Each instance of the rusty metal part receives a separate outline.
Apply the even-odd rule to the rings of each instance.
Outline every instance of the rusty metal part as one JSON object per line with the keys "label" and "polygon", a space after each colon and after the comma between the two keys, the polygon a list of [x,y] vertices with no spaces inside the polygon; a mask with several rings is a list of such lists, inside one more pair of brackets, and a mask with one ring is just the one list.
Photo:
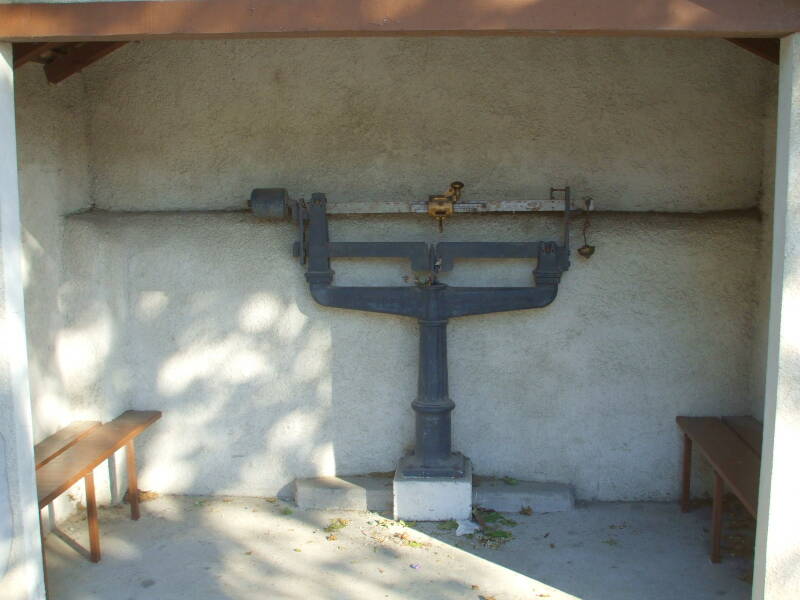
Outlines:
{"label": "rusty metal part", "polygon": [[591,257],[595,252],[596,248],[588,243],[588,232],[591,225],[590,212],[593,205],[593,200],[590,196],[584,199],[584,205],[583,216],[584,220],[582,230],[584,245],[577,249],[579,255],[587,259]]}
{"label": "rusty metal part", "polygon": [[443,231],[443,220],[454,213],[454,207],[455,203],[459,202],[464,185],[461,181],[455,181],[450,184],[447,192],[442,195],[434,195],[430,196],[427,204],[427,211],[430,216],[434,217],[437,221],[439,233]]}

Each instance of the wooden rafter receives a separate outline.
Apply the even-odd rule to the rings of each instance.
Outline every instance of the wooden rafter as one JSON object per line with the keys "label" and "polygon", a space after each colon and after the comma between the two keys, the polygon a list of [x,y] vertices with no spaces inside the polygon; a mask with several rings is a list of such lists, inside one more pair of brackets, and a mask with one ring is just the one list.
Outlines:
{"label": "wooden rafter", "polygon": [[65,54],[56,54],[53,60],[44,65],[44,70],[49,83],[58,83],[112,52],[128,42],[88,42],[72,45]]}
{"label": "wooden rafter", "polygon": [[780,54],[780,40],[777,38],[728,38],[729,41],[754,54],[775,64],[779,64]]}
{"label": "wooden rafter", "polygon": [[242,36],[493,34],[689,35],[732,38],[745,37],[779,37],[800,30],[800,0],[369,0],[188,0],[0,4],[0,40],[27,42],[34,41],[132,40],[155,36],[174,38],[233,37]]}
{"label": "wooden rafter", "polygon": [[50,42],[48,43],[17,43],[13,44],[14,56],[14,68],[18,68],[31,61],[43,63],[46,77],[50,83],[58,83],[122,46],[128,42],[90,42],[64,43]]}
{"label": "wooden rafter", "polygon": [[17,68],[31,61],[39,61],[40,57],[59,44],[53,43],[18,43],[13,45],[13,67]]}

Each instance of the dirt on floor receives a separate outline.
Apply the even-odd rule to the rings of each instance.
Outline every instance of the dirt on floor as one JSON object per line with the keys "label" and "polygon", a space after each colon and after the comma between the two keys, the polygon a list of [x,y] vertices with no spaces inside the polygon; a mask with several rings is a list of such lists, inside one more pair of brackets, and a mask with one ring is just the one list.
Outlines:
{"label": "dirt on floor", "polygon": [[724,562],[713,566],[708,559],[710,509],[703,505],[684,515],[674,503],[597,503],[581,505],[571,512],[544,514],[502,514],[486,511],[480,514],[485,529],[470,536],[458,536],[456,522],[428,523],[398,522],[378,513],[305,511],[274,498],[155,496],[142,505],[142,518],[131,522],[125,505],[100,509],[100,522],[103,559],[98,565],[88,562],[73,545],[87,545],[85,516],[75,515],[60,526],[60,533],[48,535],[46,546],[51,600],[218,599],[440,599],[533,600],[538,598],[596,600],[749,599],[752,568],[752,524],[733,505],[726,512]]}

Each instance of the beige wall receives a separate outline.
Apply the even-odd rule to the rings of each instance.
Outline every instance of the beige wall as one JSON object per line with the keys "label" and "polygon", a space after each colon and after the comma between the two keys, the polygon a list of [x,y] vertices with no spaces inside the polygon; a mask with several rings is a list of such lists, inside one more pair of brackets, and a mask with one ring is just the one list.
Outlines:
{"label": "beige wall", "polygon": [[64,361],[58,345],[65,333],[63,312],[60,305],[60,297],[63,280],[63,263],[62,259],[64,215],[89,206],[88,135],[84,86],[81,77],[75,77],[58,86],[48,85],[39,66],[18,70],[16,83],[18,143],[23,230],[31,385],[37,439],[44,437],[74,418],[76,407],[68,393]]}
{"label": "beige wall", "polygon": [[339,199],[414,201],[440,191],[453,178],[466,181],[465,199],[544,197],[550,186],[571,185],[578,197],[590,194],[604,210],[703,211],[753,207],[758,203],[761,181],[764,85],[775,72],[762,60],[720,39],[512,38],[311,39],[150,42],[126,46],[86,72],[92,142],[93,197],[98,207],[121,210],[241,207],[253,186],[282,185],[298,196],[325,190],[332,203]]}
{"label": "beige wall", "polygon": [[[320,308],[310,299],[300,267],[289,254],[293,231],[288,225],[264,225],[245,215],[94,215],[70,218],[67,245],[85,259],[95,252],[100,238],[103,269],[93,268],[86,290],[108,290],[129,300],[123,318],[116,321],[110,311],[94,311],[94,330],[121,334],[124,355],[114,354],[100,365],[116,393],[138,408],[160,408],[166,414],[142,447],[143,486],[168,492],[274,494],[297,476],[391,470],[402,449],[414,442],[410,404],[415,392],[417,333],[413,320]],[[479,473],[571,482],[583,498],[668,498],[674,493],[679,444],[674,415],[747,413],[752,309],[752,274],[757,261],[759,224],[755,216],[595,216],[592,236],[599,253],[589,262],[578,260],[565,276],[556,303],[545,309],[452,320],[450,327],[450,368],[455,446],[473,458]],[[432,235],[433,223],[408,217],[336,219],[332,233],[339,239],[426,239]],[[452,223],[445,239],[528,239],[553,234],[553,224],[514,216]],[[512,260],[511,264],[460,264],[447,280],[455,284],[522,285],[530,281],[530,265]],[[409,270],[400,262],[336,261],[337,281],[346,285],[401,284]]]}
{"label": "beige wall", "polygon": [[755,325],[755,331],[753,347],[753,377],[751,394],[753,401],[752,414],[758,419],[764,421],[764,401],[771,286],[771,271],[773,236],[773,219],[777,122],[777,80],[770,80],[765,99],[764,151],[762,189],[759,208],[761,215],[761,236],[759,265],[757,269],[757,279]]}
{"label": "beige wall", "polygon": [[[93,375],[93,364],[88,356],[99,351],[96,334],[87,335],[85,324],[74,318],[67,309],[77,283],[64,274],[72,252],[64,248],[65,214],[88,208],[90,201],[90,181],[86,100],[82,76],[76,76],[57,86],[48,85],[38,64],[17,71],[16,86],[18,145],[25,298],[27,319],[28,353],[34,438],[37,442],[74,420],[91,419],[108,420],[121,412],[112,394],[105,394],[106,381]],[[84,501],[82,483],[77,485],[55,503],[57,518],[68,515],[75,503]],[[104,470],[98,470],[98,489],[102,502],[110,497],[110,487]]]}
{"label": "beige wall", "polygon": [[[90,182],[85,201],[108,211],[67,218],[58,306],[66,335],[52,336],[65,351],[69,402],[110,415],[126,406],[164,409],[165,417],[142,442],[142,486],[168,492],[274,494],[298,476],[389,470],[412,438],[411,410],[416,374],[416,325],[411,321],[314,306],[289,249],[293,233],[289,225],[258,223],[245,214],[129,215],[117,211],[241,208],[252,187],[282,185],[298,195],[324,190],[331,200],[419,200],[458,177],[466,181],[469,199],[543,197],[551,185],[571,184],[578,198],[591,195],[601,210],[692,213],[756,207],[762,195],[764,108],[774,68],[722,40],[534,38],[439,38],[156,42],[131,44],[84,72]],[[449,330],[455,445],[474,459],[478,472],[572,483],[583,498],[669,498],[675,494],[679,444],[674,415],[743,413],[751,410],[761,227],[756,212],[705,215],[595,214],[589,237],[599,250],[588,263],[576,257],[555,303],[547,309],[454,320]],[[521,240],[554,234],[555,224],[547,217],[515,216],[454,219],[442,239]],[[339,239],[437,240],[434,225],[423,217],[336,218],[332,233]],[[465,285],[528,284],[531,264],[459,264],[448,281]],[[336,261],[337,283],[401,284],[408,266],[392,261]]]}

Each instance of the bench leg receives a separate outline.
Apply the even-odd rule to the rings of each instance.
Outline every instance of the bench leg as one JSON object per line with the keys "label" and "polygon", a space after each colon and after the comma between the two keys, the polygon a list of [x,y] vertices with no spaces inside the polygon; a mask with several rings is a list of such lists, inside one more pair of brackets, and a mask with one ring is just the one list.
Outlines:
{"label": "bench leg", "polygon": [[131,512],[131,520],[137,520],[140,518],[138,482],[137,479],[136,458],[135,449],[133,440],[126,445],[127,474],[128,480],[128,495]]}
{"label": "bench leg", "polygon": [[684,433],[683,440],[683,452],[682,475],[682,486],[681,509],[684,513],[689,511],[690,493],[691,471],[692,439]]}
{"label": "bench leg", "polygon": [[721,527],[722,529],[722,506],[724,487],[724,482],[718,473],[714,472],[713,504],[712,509],[711,553],[711,563],[720,563]]}
{"label": "bench leg", "polygon": [[90,471],[85,477],[87,514],[90,546],[90,558],[92,562],[98,563],[101,557],[97,503],[96,499],[93,473]]}

